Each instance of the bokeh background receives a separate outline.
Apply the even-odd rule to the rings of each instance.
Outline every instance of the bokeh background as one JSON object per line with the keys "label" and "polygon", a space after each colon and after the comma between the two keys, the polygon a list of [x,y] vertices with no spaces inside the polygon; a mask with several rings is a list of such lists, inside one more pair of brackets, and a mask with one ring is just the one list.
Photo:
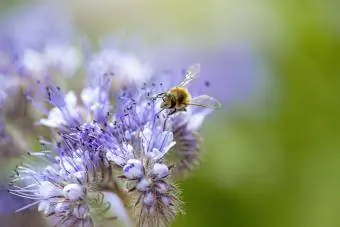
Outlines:
{"label": "bokeh background", "polygon": [[[186,214],[179,216],[172,225],[178,227],[184,226],[279,227],[340,227],[340,35],[340,2],[335,0],[298,0],[270,0],[249,1],[221,0],[203,1],[187,0],[177,1],[131,0],[107,1],[73,0],[58,2],[61,9],[60,17],[71,14],[78,33],[95,43],[108,38],[116,48],[136,54],[143,62],[147,62],[155,69],[180,69],[194,62],[201,63],[202,75],[210,84],[207,92],[222,101],[224,107],[208,119],[202,131],[205,142],[202,164],[181,185]],[[40,3],[0,0],[1,21],[19,7]],[[7,221],[12,215],[1,212],[0,226],[28,226]],[[1,155],[1,163],[10,163],[10,155]],[[8,169],[10,165],[2,165],[2,172]],[[27,215],[19,214],[22,219]]]}

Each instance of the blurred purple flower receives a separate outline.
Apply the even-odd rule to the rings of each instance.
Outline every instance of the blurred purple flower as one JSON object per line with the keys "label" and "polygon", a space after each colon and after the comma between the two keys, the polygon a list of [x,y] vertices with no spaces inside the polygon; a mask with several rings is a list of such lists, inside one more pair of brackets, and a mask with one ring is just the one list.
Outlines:
{"label": "blurred purple flower", "polygon": [[150,68],[146,65],[141,63],[133,54],[119,51],[114,49],[105,49],[97,54],[93,56],[92,60],[89,64],[89,70],[91,77],[95,76],[107,74],[112,74],[113,84],[117,89],[129,84],[134,83],[140,84],[147,80],[150,76],[151,72]]}
{"label": "blurred purple flower", "polygon": [[66,75],[73,75],[79,66],[81,60],[81,56],[79,51],[73,44],[75,34],[72,27],[71,19],[63,9],[57,3],[48,1],[48,3],[38,3],[34,5],[21,5],[16,8],[9,11],[0,26],[0,72],[8,74],[28,74],[37,77],[43,76],[48,72],[49,68],[57,68]]}

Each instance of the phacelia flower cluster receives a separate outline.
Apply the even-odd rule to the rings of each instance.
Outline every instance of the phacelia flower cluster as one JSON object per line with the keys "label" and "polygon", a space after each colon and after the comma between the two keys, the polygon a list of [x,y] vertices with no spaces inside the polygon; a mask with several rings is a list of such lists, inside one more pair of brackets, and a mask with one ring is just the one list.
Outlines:
{"label": "phacelia flower cluster", "polygon": [[79,94],[80,100],[75,92],[71,91],[64,94],[58,86],[38,81],[38,85],[42,90],[39,97],[30,97],[33,104],[46,108],[46,115],[37,121],[38,125],[50,127],[53,132],[49,140],[40,138],[41,150],[29,152],[22,164],[16,169],[16,173],[12,181],[11,193],[32,201],[29,205],[22,207],[18,212],[35,206],[48,217],[54,216],[58,226],[92,226],[96,223],[117,220],[128,226],[167,226],[182,209],[180,194],[176,182],[183,173],[188,173],[197,163],[201,146],[201,141],[198,131],[205,117],[213,111],[211,109],[198,106],[174,113],[172,108],[165,109],[162,105],[163,99],[154,97],[170,90],[177,82],[163,76],[155,76],[144,83],[132,83],[118,90],[112,88],[115,72],[99,74],[92,78],[92,83]]}
{"label": "phacelia flower cluster", "polygon": [[[202,140],[198,132],[204,120],[214,109],[201,102],[190,103],[197,96],[204,97],[209,102],[214,100],[208,96],[200,93],[200,89],[191,89],[189,82],[197,77],[198,72],[191,72],[189,68],[178,74],[167,71],[162,73],[154,73],[149,65],[142,63],[132,54],[125,53],[112,48],[105,48],[93,54],[81,45],[80,39],[74,38],[68,18],[59,22],[55,17],[54,8],[42,5],[14,18],[0,25],[0,147],[12,147],[19,154],[26,151],[22,161],[15,170],[8,189],[11,196],[23,200],[22,205],[16,212],[32,209],[39,211],[55,226],[99,226],[103,223],[119,223],[128,226],[168,226],[175,217],[183,210],[181,196],[177,183],[193,169],[199,162]],[[38,138],[40,146],[32,145],[32,138]],[[68,89],[76,84],[77,89]]]}

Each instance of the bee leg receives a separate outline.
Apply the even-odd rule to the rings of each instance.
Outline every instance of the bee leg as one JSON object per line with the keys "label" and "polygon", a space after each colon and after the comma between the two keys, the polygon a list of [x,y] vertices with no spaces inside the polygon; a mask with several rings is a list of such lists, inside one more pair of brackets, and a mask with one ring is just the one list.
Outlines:
{"label": "bee leg", "polygon": [[162,108],[159,112],[157,112],[154,116],[153,124],[155,124],[157,119],[157,118],[161,118],[159,116],[159,114],[166,109]]}
{"label": "bee leg", "polygon": [[163,132],[165,130],[168,117],[170,116],[168,114],[165,120],[164,119]]}
{"label": "bee leg", "polygon": [[177,109],[173,109],[172,111],[168,113],[168,116],[175,114],[177,111]]}

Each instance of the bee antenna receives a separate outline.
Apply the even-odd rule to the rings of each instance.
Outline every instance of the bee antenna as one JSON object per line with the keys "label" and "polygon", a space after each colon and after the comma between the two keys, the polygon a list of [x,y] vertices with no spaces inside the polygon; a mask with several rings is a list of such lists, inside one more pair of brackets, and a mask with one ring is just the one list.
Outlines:
{"label": "bee antenna", "polygon": [[160,93],[153,97],[152,99],[155,100],[158,98],[162,97],[165,93],[166,92],[161,92],[163,93]]}

